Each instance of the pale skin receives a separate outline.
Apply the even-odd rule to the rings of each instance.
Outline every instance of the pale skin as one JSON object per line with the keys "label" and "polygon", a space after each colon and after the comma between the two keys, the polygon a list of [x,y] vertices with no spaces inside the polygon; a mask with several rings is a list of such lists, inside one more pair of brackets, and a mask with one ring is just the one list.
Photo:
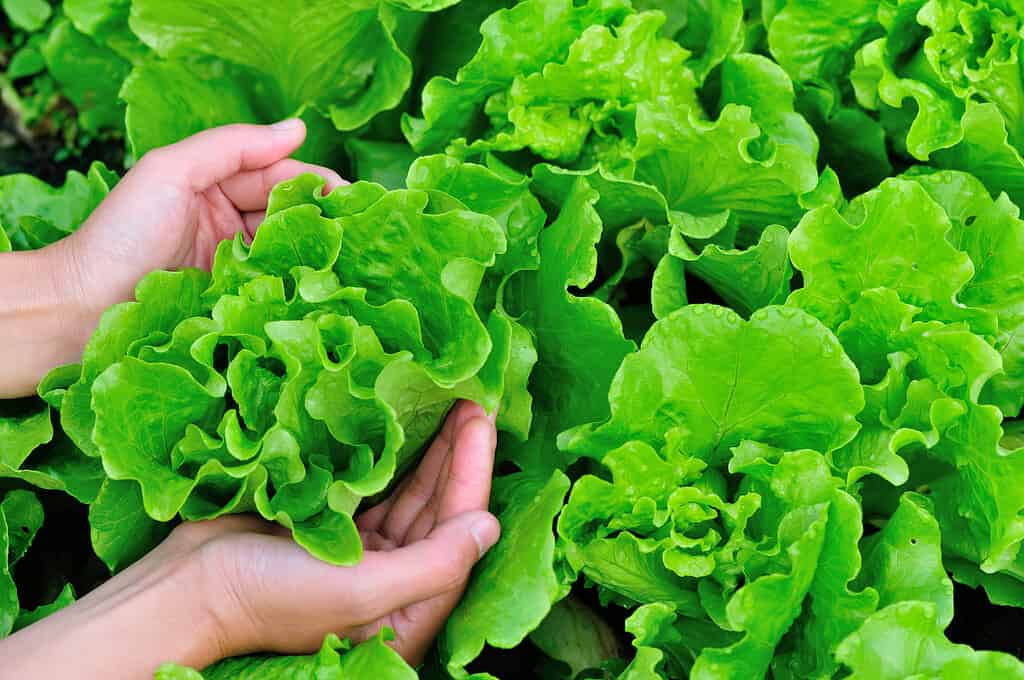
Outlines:
{"label": "pale skin", "polygon": [[[20,678],[149,678],[160,664],[171,661],[201,668],[226,657],[255,652],[311,653],[330,631],[360,642],[387,625],[397,633],[392,646],[413,665],[420,662],[464,591],[472,567],[498,539],[501,527],[487,510],[496,438],[494,422],[477,404],[457,403],[418,467],[389,498],[356,517],[365,548],[360,564],[339,568],[316,560],[291,540],[283,528],[246,515],[181,525],[147,556],[67,608],[0,642],[3,673]],[[344,182],[334,171],[287,158],[304,140],[305,130],[300,120],[272,126],[230,126],[209,130],[143,157],[74,236],[46,249],[0,256],[0,399],[29,395],[48,369],[77,360],[103,309],[131,297],[136,282],[152,269],[209,268],[217,243],[244,230],[250,238],[262,219],[272,185],[309,171],[323,176],[328,190]]]}

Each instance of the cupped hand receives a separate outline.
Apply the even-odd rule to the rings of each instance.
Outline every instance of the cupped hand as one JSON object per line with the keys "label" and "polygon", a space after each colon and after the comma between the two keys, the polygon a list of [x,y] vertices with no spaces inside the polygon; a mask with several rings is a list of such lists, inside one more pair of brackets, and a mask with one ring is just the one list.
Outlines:
{"label": "cupped hand", "polygon": [[203,131],[176,144],[149,152],[131,169],[74,235],[57,244],[83,306],[100,312],[113,303],[131,299],[137,282],[152,270],[191,267],[209,269],[217,244],[243,230],[251,238],[264,216],[271,188],[280,182],[310,171],[326,178],[326,192],[345,182],[332,170],[288,158],[304,141],[306,130],[302,120],[292,119],[268,126],[236,124]]}
{"label": "cupped hand", "polygon": [[494,421],[476,404],[459,402],[414,473],[403,481],[392,497],[362,514],[357,521],[366,547],[362,561],[354,567],[337,567],[315,559],[293,541],[280,526],[240,514],[205,522],[182,524],[151,553],[68,607],[0,641],[5,677],[148,678],[166,661],[202,668],[226,657],[258,652],[313,653],[329,632],[361,642],[386,625],[396,632],[392,646],[412,664],[419,664],[464,591],[473,566],[499,540],[499,522],[487,512],[496,438]]}
{"label": "cupped hand", "polygon": [[473,565],[498,540],[500,529],[497,520],[487,512],[496,438],[494,423],[478,405],[461,401],[453,410],[416,471],[406,478],[391,497],[356,518],[366,549],[361,563],[352,567],[335,567],[313,558],[278,527],[250,517],[237,516],[179,527],[161,549],[193,551],[200,555],[208,602],[223,604],[216,614],[224,656],[260,651],[307,653],[317,649],[329,631],[359,642],[375,634],[383,625],[392,628],[397,636],[392,646],[412,664],[420,662],[464,591]]}

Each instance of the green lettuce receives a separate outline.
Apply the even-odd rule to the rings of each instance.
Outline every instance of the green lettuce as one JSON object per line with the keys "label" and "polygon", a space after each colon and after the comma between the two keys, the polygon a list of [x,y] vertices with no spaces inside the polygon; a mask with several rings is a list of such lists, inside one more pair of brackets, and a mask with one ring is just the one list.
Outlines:
{"label": "green lettuce", "polygon": [[[850,77],[861,106],[882,111],[884,122],[898,145],[915,158],[928,161],[934,154],[937,165],[968,171],[978,176],[993,191],[1006,191],[1018,202],[1024,200],[1020,190],[1024,168],[1021,158],[1024,111],[1024,80],[1020,67],[1024,14],[1018,4],[993,0],[904,0],[881,3],[877,17],[886,35],[860,48]],[[908,109],[905,102],[913,102],[914,107]]]}
{"label": "green lettuce", "polygon": [[[100,495],[100,508],[117,498],[124,513],[135,499],[155,522],[216,517],[224,513],[255,511],[292,529],[296,540],[314,554],[337,564],[357,562],[362,549],[351,517],[361,499],[384,491],[435,431],[453,400],[471,397],[493,410],[502,400],[510,339],[510,324],[484,323],[474,305],[483,276],[506,246],[504,231],[492,218],[441,202],[422,190],[387,192],[377,185],[356,184],[321,197],[322,182],[307,176],[279,186],[271,197],[268,216],[250,246],[239,237],[219,247],[212,276],[190,270],[150,274],[139,286],[135,301],[108,310],[87,347],[78,379],[61,402],[62,423],[85,452],[101,459],[108,478],[136,483],[141,494]],[[160,534],[142,530],[123,542],[105,535],[97,550],[112,567],[140,552],[136,537]]]}
{"label": "green lettuce", "polygon": [[318,653],[305,656],[274,656],[260,655],[232,658],[220,662],[200,671],[171,664],[166,664],[155,671],[154,680],[214,680],[247,677],[251,678],[310,677],[326,680],[410,680],[417,677],[416,672],[407,665],[398,654],[387,645],[387,641],[393,639],[393,633],[388,629],[383,629],[378,635],[355,647],[332,634],[327,637]]}
{"label": "green lettuce", "polygon": [[381,0],[360,0],[341,7],[325,2],[285,2],[255,10],[245,3],[166,2],[145,0],[132,3],[129,25],[140,40],[158,56],[138,62],[120,94],[128,104],[127,131],[136,156],[208,127],[231,122],[269,122],[296,115],[303,116],[312,132],[301,154],[310,160],[330,160],[337,130],[348,131],[360,128],[378,113],[397,106],[411,83],[412,65],[398,38],[407,33],[414,34],[423,16],[407,10],[433,11],[448,3],[388,3]]}

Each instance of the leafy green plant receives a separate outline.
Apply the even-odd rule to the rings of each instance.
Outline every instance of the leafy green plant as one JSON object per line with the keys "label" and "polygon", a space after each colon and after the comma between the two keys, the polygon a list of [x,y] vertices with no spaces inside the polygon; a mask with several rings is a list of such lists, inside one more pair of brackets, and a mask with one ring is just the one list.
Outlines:
{"label": "leafy green plant", "polygon": [[[284,2],[263,9],[232,1],[69,0],[19,5],[20,52],[7,71],[59,83],[81,129],[120,131],[135,156],[214,124],[303,116],[311,134],[300,156],[353,171],[359,181],[323,197],[320,181],[305,176],[276,187],[256,238],[221,243],[211,271],[152,272],[131,301],[108,310],[77,365],[57,369],[39,386],[39,399],[0,403],[0,475],[9,481],[0,514],[38,528],[32,486],[88,505],[93,551],[115,572],[148,551],[176,522],[250,511],[290,528],[296,541],[322,560],[349,565],[361,557],[352,514],[403,476],[456,398],[471,398],[498,412],[500,435],[492,508],[503,523],[502,539],[481,562],[420,677],[485,678],[1024,677],[1018,645],[984,651],[958,621],[1002,618],[1015,631],[1024,602],[1024,437],[1024,255],[1021,58],[1024,8],[1018,0],[705,1],[601,0]],[[97,163],[55,189],[25,174],[0,177],[0,249],[40,248],[75,230],[118,179]],[[381,636],[354,648],[331,636],[315,656],[246,656],[201,671],[165,666],[158,678],[413,676]],[[0,622],[31,621],[21,610],[10,569],[0,572]],[[960,600],[980,587],[992,604],[964,614]],[[17,534],[7,539],[8,566],[20,558]],[[88,77],[66,60],[81,53]]]}

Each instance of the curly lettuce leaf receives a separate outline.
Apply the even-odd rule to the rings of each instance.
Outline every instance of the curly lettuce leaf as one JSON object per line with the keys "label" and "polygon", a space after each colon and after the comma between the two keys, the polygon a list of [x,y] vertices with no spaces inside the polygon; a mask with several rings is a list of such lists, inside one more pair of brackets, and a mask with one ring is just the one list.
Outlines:
{"label": "curly lettuce leaf", "polygon": [[[1017,678],[1024,677],[1024,665],[1012,656],[1004,653],[974,651],[969,646],[951,643],[943,634],[943,628],[938,619],[935,605],[927,602],[911,601],[891,605],[871,616],[862,627],[843,642],[837,652],[837,658],[851,671],[850,678],[885,680],[912,677],[996,677]],[[905,650],[913,650],[912,654],[905,653]]]}
{"label": "curly lettuce leaf", "polygon": [[85,174],[70,170],[62,186],[55,187],[26,174],[6,175],[0,178],[0,226],[6,231],[14,250],[28,250],[40,248],[76,230],[110,191],[118,178],[101,163],[95,162]]}
{"label": "curly lettuce leaf", "polygon": [[[376,185],[355,184],[323,197],[322,181],[307,176],[279,186],[271,196],[268,215],[250,246],[240,238],[220,244],[211,276],[197,272],[153,273],[140,284],[136,301],[109,310],[87,348],[78,379],[60,399],[65,428],[100,457],[111,481],[137,483],[140,495],[112,482],[96,501],[93,526],[97,552],[113,567],[130,561],[162,531],[145,520],[206,519],[228,513],[254,511],[291,529],[296,541],[320,558],[343,565],[358,561],[362,548],[351,516],[362,499],[384,491],[435,432],[451,404],[458,398],[472,399],[492,410],[511,389],[510,403],[527,403],[525,369],[512,353],[512,320],[495,314],[486,324],[476,310],[482,280],[505,247],[505,232],[492,217],[468,210],[446,195],[408,190],[389,192]],[[117,498],[129,523],[120,525],[110,513]],[[119,534],[128,525],[134,526],[131,537]],[[516,374],[506,389],[505,372]],[[483,299],[484,312],[495,305]]]}
{"label": "curly lettuce leaf", "polygon": [[[422,94],[422,117],[403,116],[402,129],[415,151],[426,153],[442,151],[453,140],[466,136],[482,112],[485,101],[490,97],[508,88],[517,76],[541,71],[547,63],[563,60],[569,48],[588,26],[615,23],[627,15],[629,4],[621,0],[594,0],[579,6],[568,0],[528,0],[508,9],[496,12],[486,19],[480,27],[482,41],[474,57],[460,69],[454,79],[441,76],[433,78],[427,83]],[[523,35],[534,35],[535,39],[526,41],[518,39]],[[544,25],[544,32],[535,35],[535,27]],[[517,49],[510,51],[505,48],[515,44]]]}
{"label": "curly lettuce leaf", "polygon": [[665,17],[659,12],[628,15],[616,30],[600,25],[588,27],[571,46],[564,62],[549,63],[540,71],[516,77],[504,98],[493,97],[488,105],[488,114],[496,122],[504,111],[509,123],[496,123],[493,139],[471,144],[471,151],[492,147],[506,151],[527,148],[544,158],[569,164],[579,158],[592,135],[603,137],[619,134],[626,139],[636,136],[629,121],[634,116],[637,102],[656,100],[681,115],[699,109],[696,94],[696,83],[685,64],[689,53],[673,41],[657,37]]}
{"label": "curly lettuce leaf", "polygon": [[[888,179],[874,190],[857,198],[841,213],[828,206],[809,212],[790,236],[789,247],[794,266],[804,273],[804,287],[791,295],[790,304],[802,307],[833,328],[845,319],[849,306],[863,290],[879,287],[891,288],[906,302],[922,308],[927,317],[952,321],[973,317],[955,296],[974,275],[974,267],[969,256],[947,241],[946,235],[952,227],[949,217],[918,183],[903,179]],[[991,322],[984,317],[975,321],[983,327]]]}
{"label": "curly lettuce leaf", "polygon": [[316,678],[324,680],[414,680],[418,674],[386,643],[395,637],[390,629],[384,628],[379,634],[354,648],[348,640],[343,641],[333,634],[327,636],[319,652],[304,656],[283,656],[255,655],[226,659],[200,671],[171,664],[162,665],[155,673],[154,680],[222,680],[243,677],[255,680],[277,678]]}
{"label": "curly lettuce leaf", "polygon": [[803,213],[798,197],[817,187],[818,176],[814,157],[796,145],[762,140],[765,131],[756,123],[756,115],[748,106],[728,103],[714,123],[680,116],[656,107],[640,106],[637,113],[637,147],[630,153],[636,165],[634,178],[658,188],[664,195],[670,208],[700,217],[710,217],[728,210],[735,214],[742,223],[758,231],[773,223],[794,225]]}
{"label": "curly lettuce leaf", "polygon": [[1001,2],[982,0],[905,0],[883,4],[877,17],[886,34],[859,49],[851,78],[859,104],[868,109],[879,110],[896,147],[923,161],[934,157],[939,165],[976,173],[992,191],[1007,191],[1018,202],[1024,199],[1020,192],[1024,168],[1021,158],[1024,82],[1020,67],[1022,17],[1019,9]]}
{"label": "curly lettuce leaf", "polygon": [[1024,277],[1017,264],[1024,256],[1024,222],[1020,217],[1020,210],[1004,193],[994,200],[980,181],[965,173],[947,171],[913,177],[943,209],[951,219],[952,227],[946,238],[970,257],[974,267],[974,274],[957,296],[966,305],[992,311],[999,321],[995,344],[1002,357],[1002,373],[986,384],[984,399],[999,406],[1007,417],[1016,417],[1024,404]]}

